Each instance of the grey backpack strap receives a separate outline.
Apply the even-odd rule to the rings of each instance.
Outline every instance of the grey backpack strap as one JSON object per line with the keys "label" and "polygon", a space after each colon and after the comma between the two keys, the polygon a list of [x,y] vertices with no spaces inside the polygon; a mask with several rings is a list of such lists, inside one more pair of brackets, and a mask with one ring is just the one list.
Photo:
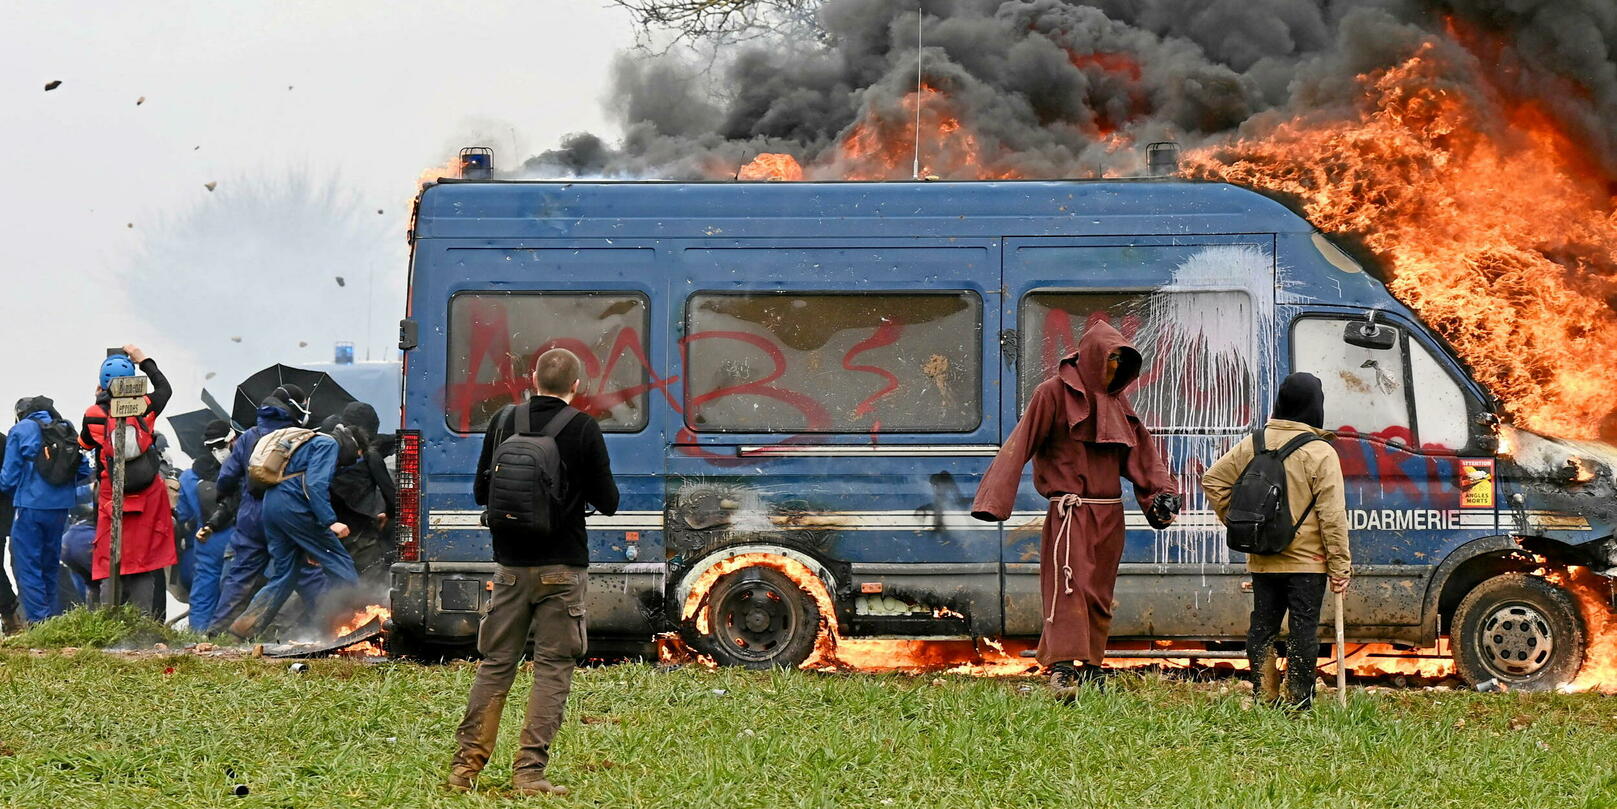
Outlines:
{"label": "grey backpack strap", "polygon": [[530,408],[526,401],[520,404],[511,406],[515,409],[514,420],[514,435],[531,434],[531,417]]}
{"label": "grey backpack strap", "polygon": [[554,438],[577,416],[582,412],[570,406],[566,406],[553,416],[540,435]]}

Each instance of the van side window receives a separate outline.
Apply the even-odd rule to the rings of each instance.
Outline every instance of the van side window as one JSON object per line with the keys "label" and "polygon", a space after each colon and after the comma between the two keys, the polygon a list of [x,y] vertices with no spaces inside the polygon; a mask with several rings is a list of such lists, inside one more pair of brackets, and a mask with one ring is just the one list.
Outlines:
{"label": "van side window", "polygon": [[1410,339],[1411,356],[1418,437],[1422,448],[1461,451],[1471,442],[1470,419],[1465,394],[1460,386],[1423,344]]}
{"label": "van side window", "polygon": [[493,414],[507,404],[523,400],[530,394],[533,364],[543,352],[555,347],[567,348],[577,355],[584,367],[579,392],[572,405],[594,417],[605,432],[634,432],[647,424],[648,360],[648,310],[646,298],[638,293],[604,292],[463,293],[452,296],[449,307],[447,382],[444,400],[449,427],[459,432],[482,432]]}
{"label": "van side window", "polygon": [[1343,335],[1349,319],[1307,317],[1296,320],[1293,326],[1293,370],[1312,373],[1321,379],[1325,400],[1325,428],[1346,435],[1367,435],[1410,446],[1413,440],[1406,383],[1408,378],[1402,333],[1391,349],[1379,350],[1357,347],[1344,342]]}
{"label": "van side window", "polygon": [[1024,409],[1036,386],[1054,374],[1059,361],[1077,348],[1087,324],[1101,319],[1118,329],[1141,353],[1145,364],[1140,380],[1129,391],[1129,400],[1150,429],[1196,433],[1246,430],[1255,416],[1254,389],[1259,367],[1252,300],[1244,291],[1198,291],[1158,292],[1032,292],[1022,299],[1019,318],[1021,334],[1018,369],[1020,407]]}
{"label": "van side window", "polygon": [[931,293],[696,293],[687,302],[685,411],[687,425],[697,431],[820,433],[924,432],[970,432],[981,422],[982,301],[973,291]]}

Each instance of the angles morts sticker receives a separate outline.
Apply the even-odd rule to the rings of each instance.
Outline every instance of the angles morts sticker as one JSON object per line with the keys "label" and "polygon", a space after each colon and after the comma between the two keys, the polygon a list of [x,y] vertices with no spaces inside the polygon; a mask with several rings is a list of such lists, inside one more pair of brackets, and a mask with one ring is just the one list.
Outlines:
{"label": "angles morts sticker", "polygon": [[1461,491],[1461,508],[1495,508],[1495,491],[1496,487],[1494,459],[1466,459],[1461,461],[1459,486]]}

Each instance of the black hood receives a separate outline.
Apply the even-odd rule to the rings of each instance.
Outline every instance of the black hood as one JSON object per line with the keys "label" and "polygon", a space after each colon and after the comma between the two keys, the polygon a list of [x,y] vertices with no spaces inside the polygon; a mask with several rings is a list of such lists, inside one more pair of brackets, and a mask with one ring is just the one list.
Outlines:
{"label": "black hood", "polygon": [[1272,414],[1273,418],[1299,422],[1323,430],[1324,416],[1324,396],[1321,381],[1311,373],[1292,373],[1281,383]]}

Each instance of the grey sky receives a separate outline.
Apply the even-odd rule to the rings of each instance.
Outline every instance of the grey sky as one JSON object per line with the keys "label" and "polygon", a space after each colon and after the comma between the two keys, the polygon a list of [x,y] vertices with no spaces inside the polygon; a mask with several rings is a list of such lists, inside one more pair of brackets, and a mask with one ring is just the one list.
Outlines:
{"label": "grey sky", "polygon": [[[397,235],[398,260],[381,263],[388,277],[347,280],[393,290],[404,284],[403,234],[418,175],[472,142],[493,145],[501,163],[525,156],[575,130],[611,131],[601,105],[612,57],[633,43],[626,17],[595,2],[545,0],[469,3],[400,0],[176,2],[12,2],[0,6],[0,152],[6,165],[0,183],[0,292],[6,304],[0,322],[0,403],[44,392],[75,417],[90,398],[103,347],[134,340],[160,359],[181,394],[174,409],[190,409],[204,372],[185,349],[192,341],[228,339],[132,312],[114,276],[145,240],[211,200],[203,184],[306,174],[319,183],[337,177],[359,206],[381,210]],[[285,355],[245,349],[242,364],[329,360],[329,344]],[[389,313],[365,336],[384,344],[399,313]],[[259,293],[258,305],[273,305],[262,279],[242,279],[242,287]],[[196,300],[195,306],[227,306],[224,300]],[[222,379],[208,384],[217,393],[228,393]],[[50,79],[64,82],[53,92],[42,91]]]}

